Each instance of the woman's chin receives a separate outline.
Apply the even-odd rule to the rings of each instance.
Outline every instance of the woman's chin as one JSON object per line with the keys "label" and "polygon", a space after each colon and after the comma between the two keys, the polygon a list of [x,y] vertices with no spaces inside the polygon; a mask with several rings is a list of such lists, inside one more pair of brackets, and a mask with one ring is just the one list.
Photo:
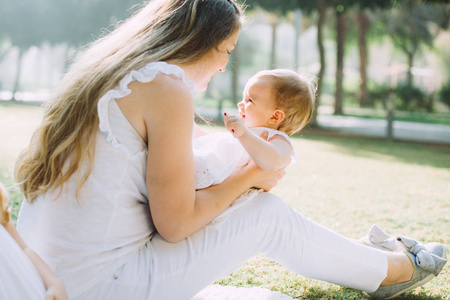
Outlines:
{"label": "woman's chin", "polygon": [[196,91],[198,92],[202,92],[206,91],[208,84],[209,83],[197,83],[195,86]]}

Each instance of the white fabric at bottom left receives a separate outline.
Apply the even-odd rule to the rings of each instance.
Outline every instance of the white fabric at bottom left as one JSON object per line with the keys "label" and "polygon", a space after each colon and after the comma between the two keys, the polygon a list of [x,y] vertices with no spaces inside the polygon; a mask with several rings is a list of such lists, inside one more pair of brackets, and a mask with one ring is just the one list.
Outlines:
{"label": "white fabric at bottom left", "polygon": [[0,225],[0,300],[15,300],[20,299],[35,300],[41,300],[45,299],[46,289],[36,269],[26,255],[15,241],[9,234],[4,227]]}

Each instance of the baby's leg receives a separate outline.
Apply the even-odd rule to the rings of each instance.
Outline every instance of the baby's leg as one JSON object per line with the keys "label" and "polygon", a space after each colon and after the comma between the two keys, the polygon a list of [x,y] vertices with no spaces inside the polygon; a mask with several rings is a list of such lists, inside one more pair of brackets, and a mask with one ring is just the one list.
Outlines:
{"label": "baby's leg", "polygon": [[301,275],[367,291],[375,291],[386,276],[387,260],[386,253],[354,243],[349,239],[328,230],[305,217],[271,194],[263,193],[238,210],[222,223],[208,225],[190,237],[180,242],[172,244],[165,241],[157,234],[149,244],[152,260],[151,279],[151,299],[189,299],[206,286],[235,270],[254,255],[261,253]]}

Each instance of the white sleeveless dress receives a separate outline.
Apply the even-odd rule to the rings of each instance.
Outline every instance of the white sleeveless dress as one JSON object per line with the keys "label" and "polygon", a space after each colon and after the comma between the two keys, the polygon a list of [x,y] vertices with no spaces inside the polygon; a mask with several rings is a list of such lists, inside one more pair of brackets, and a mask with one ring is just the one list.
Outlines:
{"label": "white sleeveless dress", "polygon": [[[132,93],[128,86],[132,81],[150,82],[159,74],[175,75],[188,85],[193,95],[195,91],[193,82],[185,78],[183,70],[177,66],[161,62],[153,62],[138,70],[132,71],[124,77],[116,88],[107,92],[98,102],[99,127],[95,148],[94,168],[76,200],[76,194],[79,172],[75,173],[61,189],[50,191],[38,197],[32,204],[24,200],[18,219],[18,229],[26,243],[40,255],[64,282],[69,296],[71,300],[101,299],[100,294],[108,292],[119,298],[122,289],[103,291],[97,286],[109,279],[117,279],[113,286],[120,287],[120,280],[128,280],[139,281],[141,294],[128,299],[143,299],[150,282],[149,278],[115,278],[115,272],[126,264],[139,264],[139,270],[151,270],[151,250],[144,251],[155,230],[149,209],[145,179],[147,150],[146,145],[122,113],[115,100]],[[85,169],[88,163],[84,161],[81,170]],[[143,274],[148,277],[152,274]]]}

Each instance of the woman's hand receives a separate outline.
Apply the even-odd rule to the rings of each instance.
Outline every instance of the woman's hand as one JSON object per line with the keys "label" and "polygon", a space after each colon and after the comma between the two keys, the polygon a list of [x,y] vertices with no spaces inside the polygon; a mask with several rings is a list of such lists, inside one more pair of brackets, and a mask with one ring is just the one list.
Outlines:
{"label": "woman's hand", "polygon": [[267,171],[262,169],[257,166],[253,160],[250,160],[249,164],[243,168],[242,172],[247,172],[247,176],[252,176],[253,187],[262,189],[267,192],[269,191],[277,185],[279,181],[283,178],[286,173],[284,168],[274,171]]}
{"label": "woman's hand", "polygon": [[52,280],[52,282],[47,288],[46,296],[45,300],[69,300],[65,287],[62,281],[59,278],[57,279]]}

